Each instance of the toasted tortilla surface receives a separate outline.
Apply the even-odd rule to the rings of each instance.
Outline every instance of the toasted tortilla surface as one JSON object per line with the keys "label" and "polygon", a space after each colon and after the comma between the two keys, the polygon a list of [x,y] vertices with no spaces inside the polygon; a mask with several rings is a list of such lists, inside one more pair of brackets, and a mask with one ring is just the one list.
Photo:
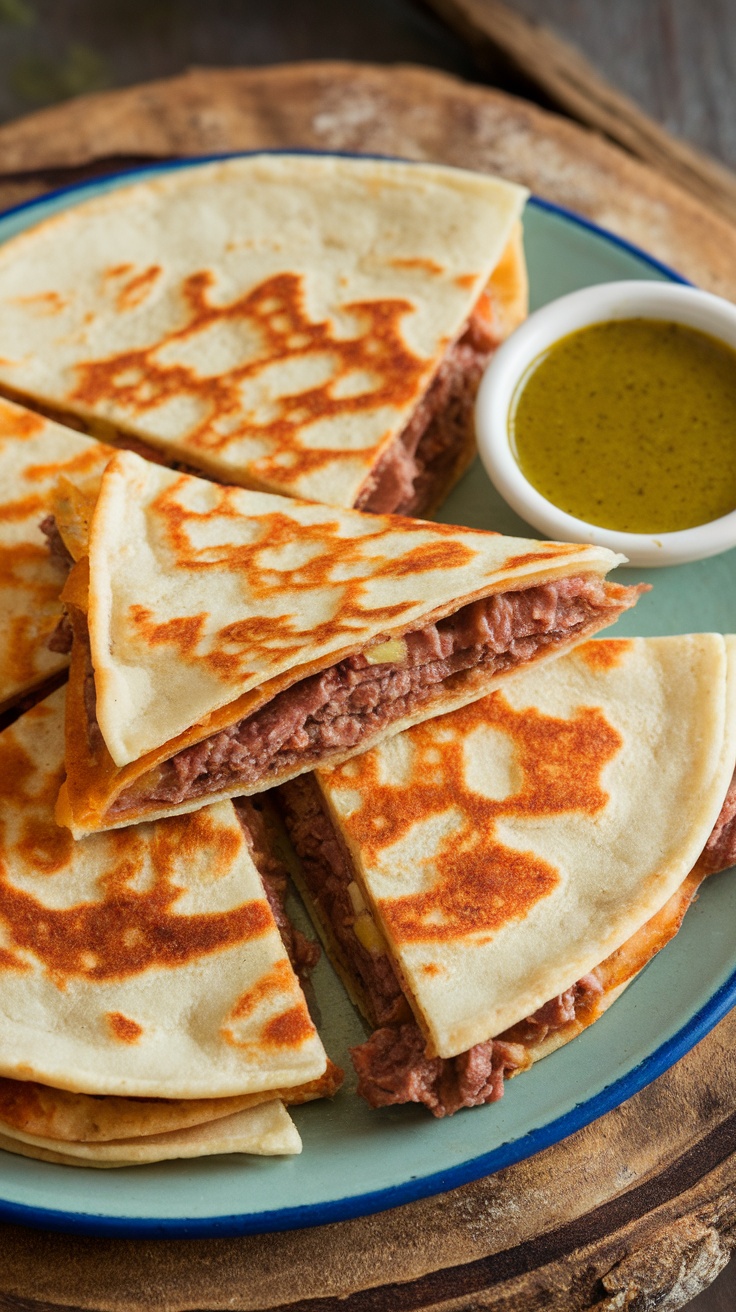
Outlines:
{"label": "toasted tortilla surface", "polygon": [[81,485],[95,486],[113,450],[13,403],[0,399],[0,607],[4,621],[0,627],[0,712],[67,668],[69,655],[52,651],[46,646],[63,612],[59,596],[65,580],[63,571],[53,560],[39,525],[49,511],[52,491],[61,475],[72,477]]}
{"label": "toasted tortilla surface", "polygon": [[383,455],[406,426],[446,351],[458,337],[499,262],[498,331],[502,337],[515,320],[524,280],[521,247],[512,240],[527,194],[523,188],[499,179],[431,164],[295,155],[258,155],[177,169],[79,205],[6,243],[0,253],[0,383],[16,395],[75,414],[90,423],[102,420],[223,481],[350,507]]}
{"label": "toasted tortilla surface", "polygon": [[526,671],[488,698],[419,726],[334,769],[317,771],[318,784],[350,855],[359,882],[433,1053],[449,1058],[509,1029],[611,956],[665,905],[694,869],[722,807],[736,764],[736,639],[704,634],[656,639],[601,640],[582,645],[555,662]]}
{"label": "toasted tortilla surface", "polygon": [[226,802],[191,815],[76,841],[53,820],[53,805],[63,771],[63,689],[21,717],[0,735],[0,967],[3,977],[3,1005],[0,1017],[0,1075],[78,1093],[171,1099],[225,1098],[302,1086],[325,1075],[328,1062],[287,955],[233,806]]}

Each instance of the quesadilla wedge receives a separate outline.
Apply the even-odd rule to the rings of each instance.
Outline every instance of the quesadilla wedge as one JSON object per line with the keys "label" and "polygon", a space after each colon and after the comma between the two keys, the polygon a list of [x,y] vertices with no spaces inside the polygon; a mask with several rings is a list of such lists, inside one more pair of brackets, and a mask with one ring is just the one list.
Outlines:
{"label": "quesadilla wedge", "polygon": [[18,405],[0,399],[0,643],[0,712],[31,693],[46,686],[68,666],[71,635],[58,630],[62,614],[60,595],[66,572],[49,546],[40,525],[47,513],[50,493],[65,472],[88,490],[95,485],[112,453],[112,449],[50,421]]}
{"label": "quesadilla wedge", "polygon": [[301,155],[257,155],[173,170],[74,207],[4,244],[0,256],[0,383],[10,395],[81,419],[95,435],[131,436],[224,482],[339,505],[383,512],[423,513],[439,504],[474,452],[473,405],[481,373],[495,348],[526,314],[527,292],[520,219],[527,191],[499,179],[430,164]]}
{"label": "quesadilla wedge", "polygon": [[286,783],[278,790],[287,826],[300,861],[297,875],[334,962],[375,1033],[352,1053],[361,1092],[373,1106],[418,1100],[438,1116],[501,1097],[504,1079],[568,1040],[597,1018],[678,927],[701,878],[736,861],[736,639],[708,634],[683,637],[598,641],[580,645],[558,661],[530,670],[484,699],[409,730],[359,757]]}
{"label": "quesadilla wedge", "polygon": [[270,1090],[227,1097],[181,1099],[104,1096],[73,1092],[30,1081],[0,1077],[0,1133],[10,1136],[53,1142],[62,1150],[65,1143],[101,1144],[119,1140],[130,1141],[176,1133],[234,1115],[273,1100],[290,1105],[296,1105],[334,1094],[341,1084],[341,1072],[329,1060],[327,1072],[308,1083],[276,1091]]}
{"label": "quesadilla wedge", "polygon": [[[229,802],[196,814],[73,841],[67,830],[55,826],[52,811],[63,768],[63,689],[35,706],[0,735],[0,969],[3,971],[3,1004],[0,1016],[0,1076],[75,1094],[168,1100],[170,1106],[152,1109],[152,1129],[167,1133],[219,1118],[197,1107],[193,1118],[170,1101],[215,1099],[226,1101],[226,1113],[249,1110],[231,1100],[248,1094],[298,1100],[335,1089],[335,1076],[310,1018],[238,815]],[[0,1096],[0,1132],[42,1130],[46,1137],[55,1120],[69,1118],[69,1099],[58,1110],[44,1131],[42,1111],[32,1112],[35,1087],[23,1098],[15,1088],[15,1116]],[[137,1123],[130,1105],[111,1107],[105,1125],[118,1116],[123,1133],[112,1137],[137,1136],[148,1119],[143,1102]]]}
{"label": "quesadilla wedge", "polygon": [[[80,555],[63,593],[75,629],[66,726],[66,780],[56,817],[76,835],[195,809],[212,800],[255,793],[322,762],[342,760],[408,725],[479,697],[510,671],[560,651],[609,623],[636,601],[640,590],[604,583],[605,573],[624,559],[602,548],[522,540],[391,516],[368,515],[221,486],[149,464],[131,453],[117,453],[105,471],[90,522],[86,554]],[[59,528],[81,553],[81,539],[61,517]]]}
{"label": "quesadilla wedge", "polygon": [[134,1138],[94,1143],[60,1142],[11,1130],[0,1129],[0,1148],[21,1155],[69,1166],[107,1168],[141,1165],[160,1161],[208,1156],[226,1153],[251,1154],[264,1156],[300,1154],[302,1147],[301,1139],[283,1104],[276,1099],[214,1121],[179,1131]]}

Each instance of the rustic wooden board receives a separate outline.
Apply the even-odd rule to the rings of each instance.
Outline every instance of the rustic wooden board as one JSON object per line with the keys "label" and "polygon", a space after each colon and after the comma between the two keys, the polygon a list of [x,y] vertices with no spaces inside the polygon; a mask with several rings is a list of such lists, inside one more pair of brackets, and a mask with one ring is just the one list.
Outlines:
{"label": "rustic wooden board", "polygon": [[[494,1312],[547,1312],[672,1310],[683,1307],[716,1277],[736,1240],[736,1013],[672,1070],[618,1110],[539,1156],[473,1185],[380,1215],[303,1232],[207,1241],[131,1241],[86,1239],[0,1226],[0,1308],[34,1311],[63,1308],[113,1312],[285,1309],[295,1312],[393,1312],[488,1309]],[[701,284],[736,298],[736,231],[708,209],[595,135],[519,100],[426,70],[312,63],[264,70],[196,71],[172,80],[86,98],[0,128],[0,205],[12,204],[72,179],[145,158],[280,145],[370,151],[438,160],[505,174],[642,244]]]}
{"label": "rustic wooden board", "polygon": [[307,63],[266,69],[195,70],[173,79],[81,98],[0,127],[0,205],[10,205],[87,170],[145,158],[266,147],[292,146],[397,154],[499,173],[528,185],[539,194],[574,209],[642,245],[704,287],[736,298],[736,230],[696,199],[594,133],[525,101],[430,70],[409,66],[385,67],[339,63]]}

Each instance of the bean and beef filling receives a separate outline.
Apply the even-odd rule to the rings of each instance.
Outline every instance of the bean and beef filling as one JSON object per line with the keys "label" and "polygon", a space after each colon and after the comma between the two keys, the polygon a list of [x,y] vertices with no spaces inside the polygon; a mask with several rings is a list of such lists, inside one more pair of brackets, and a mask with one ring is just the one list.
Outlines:
{"label": "bean and beef filling", "polygon": [[356,507],[369,512],[421,515],[438,503],[461,468],[471,440],[473,410],[481,377],[499,341],[492,324],[476,309],[459,340],[447,351],[427,391],[418,404],[408,424],[382,457],[356,502]]}
{"label": "bean and beef filling", "polygon": [[[596,577],[573,576],[522,591],[502,593],[465,605],[454,615],[404,635],[406,655],[400,663],[371,664],[364,654],[354,655],[278,694],[259,711],[180,752],[160,766],[146,793],[146,800],[176,805],[182,801],[240,785],[247,788],[279,773],[319,763],[329,756],[365,746],[387,725],[415,713],[444,690],[456,692],[479,671],[494,675],[532,657],[536,651],[595,630],[635,603],[641,589],[609,584]],[[111,810],[116,816],[126,812],[126,793],[122,794]]]}
{"label": "bean and beef filling", "polygon": [[549,1034],[594,1010],[604,990],[593,971],[504,1035],[476,1045],[452,1058],[426,1057],[426,1040],[416,1023],[377,1029],[365,1043],[351,1049],[351,1057],[359,1079],[357,1091],[373,1108],[410,1102],[422,1103],[438,1118],[453,1114],[462,1108],[493,1102],[503,1097],[505,1079],[531,1065],[530,1046],[540,1042]]}
{"label": "bean and beef filling", "polygon": [[[74,562],[64,542],[53,515],[49,514],[39,523],[39,528],[47,540],[47,545],[51,559],[64,576],[68,573]],[[73,636],[70,622],[67,613],[63,611],[55,628],[49,637],[46,645],[50,651],[61,654],[70,654]]]}
{"label": "bean and beef filling", "polygon": [[308,938],[293,925],[286,910],[285,902],[288,886],[288,870],[276,853],[274,839],[275,817],[271,816],[266,800],[240,798],[234,804],[243,833],[253,861],[262,880],[264,890],[286,951],[296,972],[303,978],[313,969],[320,957],[320,946],[313,940]]}
{"label": "bean and beef filling", "polygon": [[359,913],[351,896],[351,885],[355,888],[351,860],[327,812],[319,789],[312,775],[304,774],[281,785],[277,793],[277,801],[292,843],[299,857],[304,878],[322,923],[330,927],[338,951],[348,972],[357,980],[363,995],[363,1004],[373,1024],[380,1026],[411,1019],[411,1013],[390,959],[385,950],[379,947],[367,948],[356,935],[355,926]]}
{"label": "bean and beef filling", "polygon": [[[501,1099],[506,1078],[531,1064],[530,1049],[577,1019],[587,1023],[594,1019],[603,997],[603,988],[596,969],[500,1036],[487,1040],[452,1058],[427,1057],[425,1036],[409,1014],[408,1006],[388,953],[378,937],[369,950],[359,938],[355,927],[361,917],[349,890],[355,886],[352,864],[329,815],[317,784],[311,776],[302,776],[278,787],[279,805],[302,868],[304,879],[316,909],[328,926],[343,962],[360,986],[366,1011],[377,1028],[368,1040],[350,1051],[359,1080],[358,1091],[372,1107],[420,1101],[438,1118],[463,1108]],[[736,859],[736,773],[702,857],[710,874],[729,867]]]}

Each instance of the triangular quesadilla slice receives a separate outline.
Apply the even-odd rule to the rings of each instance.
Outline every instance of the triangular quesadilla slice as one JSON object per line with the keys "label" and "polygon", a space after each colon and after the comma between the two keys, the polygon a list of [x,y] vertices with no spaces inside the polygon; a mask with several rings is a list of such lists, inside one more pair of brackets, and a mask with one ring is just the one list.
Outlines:
{"label": "triangular quesadilla slice", "polygon": [[[96,484],[113,450],[8,401],[0,400],[0,614],[0,712],[61,675],[68,665],[71,634],[59,630],[62,613],[60,594],[67,574],[62,560],[53,552],[40,526],[48,512],[51,491],[64,473],[90,489]],[[57,536],[51,546],[60,547]]]}
{"label": "triangular quesadilla slice", "polygon": [[87,555],[81,555],[63,593],[75,632],[67,713],[67,781],[56,816],[76,835],[193,809],[217,798],[252,794],[323,762],[342,760],[410,724],[475,699],[522,665],[558,653],[616,619],[642,590],[605,583],[603,576],[623,559],[602,548],[524,540],[397,517],[368,515],[218,485],[149,464],[131,453],[117,453],[106,469],[90,523]]}
{"label": "triangular quesadilla slice", "polygon": [[63,688],[22,716],[0,735],[0,965],[3,975],[3,1004],[0,1016],[0,1075],[75,1093],[132,1098],[209,1100],[294,1090],[334,1092],[335,1077],[310,1016],[237,813],[230,802],[208,807],[195,814],[75,841],[53,822],[53,805],[63,771]]}
{"label": "triangular quesadilla slice", "polygon": [[108,1168],[150,1164],[161,1161],[235,1153],[265,1156],[300,1154],[302,1147],[300,1135],[281,1101],[273,1100],[240,1112],[186,1129],[143,1137],[91,1143],[60,1142],[2,1127],[0,1131],[0,1148],[20,1155],[70,1166]]}
{"label": "triangular quesadilla slice", "polygon": [[363,1094],[372,1105],[422,1101],[438,1116],[501,1096],[503,1079],[573,1036],[595,1019],[675,931],[702,877],[736,861],[736,638],[708,635],[600,641],[580,645],[559,661],[527,671],[490,696],[416,727],[333,769],[322,769],[286,784],[278,791],[292,841],[300,860],[298,876],[333,960],[375,1032],[353,1055]]}
{"label": "triangular quesadilla slice", "polygon": [[81,418],[97,436],[109,426],[123,442],[131,436],[225,482],[349,507],[417,514],[439,504],[474,452],[473,407],[480,376],[494,349],[526,314],[526,277],[519,221],[527,192],[511,182],[432,164],[300,155],[258,155],[173,170],[76,206],[4,244],[0,256],[0,383],[10,394]]}

